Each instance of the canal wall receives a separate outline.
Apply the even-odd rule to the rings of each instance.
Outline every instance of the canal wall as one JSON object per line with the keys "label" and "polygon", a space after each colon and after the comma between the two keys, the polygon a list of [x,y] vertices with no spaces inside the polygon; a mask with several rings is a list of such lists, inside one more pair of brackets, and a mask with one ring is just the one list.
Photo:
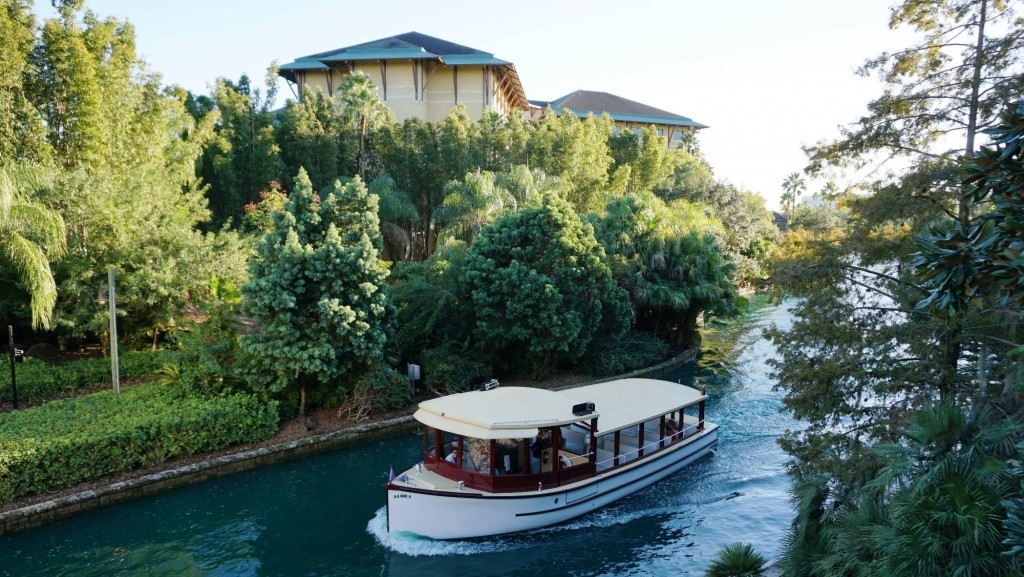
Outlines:
{"label": "canal wall", "polygon": [[[395,436],[413,430],[417,426],[410,411],[407,415],[357,425],[341,430],[268,446],[231,453],[204,461],[149,474],[0,513],[0,536],[36,527],[93,509],[163,492],[172,489],[270,464],[279,463],[370,441]],[[561,390],[624,378],[663,374],[696,358],[699,351],[699,343],[686,351],[662,363],[626,374],[554,388]]]}

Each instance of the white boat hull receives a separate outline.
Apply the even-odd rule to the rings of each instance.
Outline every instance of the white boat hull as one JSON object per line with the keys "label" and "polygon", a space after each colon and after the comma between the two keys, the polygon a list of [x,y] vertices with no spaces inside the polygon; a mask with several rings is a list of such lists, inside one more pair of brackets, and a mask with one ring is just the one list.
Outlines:
{"label": "white boat hull", "polygon": [[460,539],[494,535],[528,530],[556,524],[594,511],[671,475],[710,452],[718,443],[718,426],[708,423],[707,428],[685,442],[665,449],[648,457],[573,483],[533,492],[503,493],[484,493],[476,491],[423,490],[390,485],[387,492],[388,530],[393,533],[406,533],[437,539]]}

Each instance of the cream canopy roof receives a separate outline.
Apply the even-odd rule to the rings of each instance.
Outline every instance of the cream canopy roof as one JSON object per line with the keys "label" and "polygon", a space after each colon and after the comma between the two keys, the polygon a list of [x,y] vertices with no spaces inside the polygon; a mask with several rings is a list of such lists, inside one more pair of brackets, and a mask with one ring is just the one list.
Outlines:
{"label": "cream canopy roof", "polygon": [[[452,433],[483,439],[510,439],[536,437],[539,428],[565,425],[577,422],[587,422],[598,416],[598,434],[627,427],[671,411],[694,404],[707,397],[691,387],[660,380],[631,378],[596,384],[559,392],[525,387],[501,387],[488,391],[475,391],[442,397],[422,402],[414,417],[423,424]],[[572,413],[573,405],[586,402],[595,402],[596,412],[578,416]]]}

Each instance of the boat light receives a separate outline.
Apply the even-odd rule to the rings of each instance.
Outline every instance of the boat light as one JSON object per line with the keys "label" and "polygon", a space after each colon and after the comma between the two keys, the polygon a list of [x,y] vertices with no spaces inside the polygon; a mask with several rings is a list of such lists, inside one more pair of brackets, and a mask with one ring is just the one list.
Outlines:
{"label": "boat light", "polygon": [[580,416],[590,414],[595,411],[595,404],[592,402],[586,402],[577,404],[572,407],[572,413],[576,416]]}

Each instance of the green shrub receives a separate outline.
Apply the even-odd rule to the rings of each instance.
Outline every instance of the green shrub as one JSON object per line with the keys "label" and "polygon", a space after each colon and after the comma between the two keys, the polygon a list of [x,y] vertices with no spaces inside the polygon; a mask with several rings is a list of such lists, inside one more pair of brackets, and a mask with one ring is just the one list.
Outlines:
{"label": "green shrub", "polygon": [[[101,386],[110,386],[112,382],[110,358],[85,359],[66,363],[49,363],[33,358],[27,358],[24,363],[17,363],[16,368],[18,399],[21,402],[52,398],[80,389]],[[120,378],[126,380],[149,376],[157,375],[164,364],[172,360],[174,356],[174,352],[161,350],[127,352],[119,356]],[[12,397],[9,362],[5,358],[0,364],[0,399],[10,401]]]}
{"label": "green shrub", "polygon": [[339,416],[357,422],[367,419],[371,414],[384,412],[403,407],[409,402],[411,389],[407,376],[392,369],[381,366],[377,366],[369,370],[356,382],[351,391],[347,392],[339,405]]}
{"label": "green shrub", "polygon": [[256,396],[239,394],[210,397],[173,395],[173,389],[154,383],[144,383],[117,393],[107,391],[54,402],[28,409],[0,415],[0,505],[18,497],[66,487],[91,479],[161,462],[174,457],[223,448],[233,444],[257,441],[273,435],[277,429],[277,403]]}
{"label": "green shrub", "polygon": [[631,331],[617,339],[605,338],[594,339],[578,366],[583,371],[591,375],[599,377],[618,375],[637,369],[648,367],[663,360],[668,352],[669,345],[651,333]]}
{"label": "green shrub", "polygon": [[469,390],[475,384],[491,378],[492,374],[492,369],[490,365],[474,357],[471,353],[460,350],[456,347],[448,343],[438,347],[423,351],[424,381],[427,388],[439,394],[452,394]]}
{"label": "green shrub", "polygon": [[706,577],[756,577],[764,574],[767,561],[764,557],[754,551],[753,547],[746,543],[733,543],[722,548],[718,553],[717,557],[709,567],[706,573]]}

